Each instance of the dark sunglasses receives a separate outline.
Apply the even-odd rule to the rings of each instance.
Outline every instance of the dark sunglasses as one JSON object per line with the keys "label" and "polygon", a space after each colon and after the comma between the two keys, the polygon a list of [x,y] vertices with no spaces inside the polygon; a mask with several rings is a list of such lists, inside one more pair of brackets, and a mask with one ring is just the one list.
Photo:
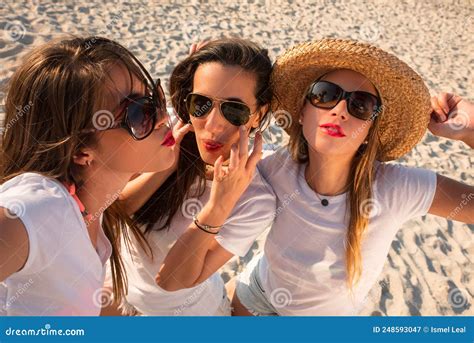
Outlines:
{"label": "dark sunglasses", "polygon": [[353,116],[359,119],[366,120],[373,120],[380,113],[381,105],[381,101],[379,97],[364,91],[358,91],[348,92],[344,90],[336,84],[326,81],[316,81],[311,85],[306,97],[312,105],[318,108],[330,109],[335,107],[341,100],[346,100],[347,104],[347,111]]}
{"label": "dark sunglasses", "polygon": [[151,96],[145,96],[134,99],[130,99],[130,101],[120,115],[122,118],[121,122],[108,129],[123,128],[127,130],[135,140],[142,140],[149,136],[153,131],[157,122],[160,122],[167,118],[169,123],[169,115],[166,108],[166,101],[165,96],[160,84],[160,80],[158,79],[155,85],[155,92],[153,92]]}
{"label": "dark sunglasses", "polygon": [[248,122],[251,115],[252,115],[249,107],[243,102],[222,100],[213,98],[196,93],[189,93],[185,100],[186,108],[189,114],[194,117],[199,118],[203,117],[210,113],[215,103],[219,104],[220,111],[227,121],[229,121],[232,125],[239,126],[244,125]]}
{"label": "dark sunglasses", "polygon": [[[122,119],[116,123],[114,123],[114,118],[104,118],[104,121],[110,121],[113,123],[105,127],[88,130],[88,132],[97,131],[103,131],[120,128],[126,129],[135,140],[142,140],[146,138],[152,133],[155,128],[156,123],[161,121],[167,118],[168,123],[170,122],[169,115],[166,108],[166,100],[159,78],[155,84],[153,85],[155,89],[151,95],[135,98],[130,98],[125,100],[126,104],[125,108],[120,113],[117,117]],[[94,118],[94,121],[99,123],[101,122],[100,115],[96,118]],[[104,112],[104,116],[108,114],[110,117],[110,112]]]}

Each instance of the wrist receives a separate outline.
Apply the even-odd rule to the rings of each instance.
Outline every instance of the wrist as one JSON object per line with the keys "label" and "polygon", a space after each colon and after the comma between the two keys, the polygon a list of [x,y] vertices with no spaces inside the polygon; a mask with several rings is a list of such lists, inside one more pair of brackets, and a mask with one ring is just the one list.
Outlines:
{"label": "wrist", "polygon": [[196,216],[200,223],[203,223],[207,225],[214,226],[222,226],[230,214],[229,210],[219,205],[209,202],[201,209],[201,210]]}

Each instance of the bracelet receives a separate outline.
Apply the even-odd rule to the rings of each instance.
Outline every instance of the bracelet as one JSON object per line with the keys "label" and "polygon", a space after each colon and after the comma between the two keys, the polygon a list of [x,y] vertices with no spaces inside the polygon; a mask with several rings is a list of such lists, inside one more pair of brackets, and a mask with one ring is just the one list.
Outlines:
{"label": "bracelet", "polygon": [[200,223],[197,218],[197,216],[196,214],[193,218],[194,223],[196,227],[205,232],[210,234],[214,234],[214,235],[218,233],[222,227],[222,225],[218,226],[212,226]]}

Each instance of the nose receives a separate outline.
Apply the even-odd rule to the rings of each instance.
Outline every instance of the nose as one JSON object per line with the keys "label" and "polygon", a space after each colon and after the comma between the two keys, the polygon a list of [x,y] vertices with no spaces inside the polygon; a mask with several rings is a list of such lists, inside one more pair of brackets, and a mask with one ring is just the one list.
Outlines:
{"label": "nose", "polygon": [[226,123],[226,120],[220,112],[219,103],[215,102],[209,114],[203,118],[206,121],[204,126],[207,131],[214,133],[218,133],[224,131]]}
{"label": "nose", "polygon": [[347,101],[343,99],[334,107],[330,110],[330,115],[333,116],[337,117],[338,116],[344,121],[348,119],[349,115],[347,111]]}

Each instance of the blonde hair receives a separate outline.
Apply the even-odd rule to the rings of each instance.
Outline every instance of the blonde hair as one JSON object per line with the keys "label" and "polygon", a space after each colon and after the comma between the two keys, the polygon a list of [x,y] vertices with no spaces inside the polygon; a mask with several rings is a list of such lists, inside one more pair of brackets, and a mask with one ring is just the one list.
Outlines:
{"label": "blonde hair", "polygon": [[[0,184],[24,172],[35,172],[62,182],[74,183],[80,188],[82,183],[81,169],[73,161],[73,155],[86,146],[92,146],[97,143],[97,133],[91,133],[89,129],[93,128],[93,114],[104,107],[105,92],[103,87],[112,65],[120,63],[127,68],[131,79],[133,74],[146,83],[143,72],[132,54],[119,44],[104,38],[96,37],[66,39],[47,43],[35,49],[28,55],[9,81],[5,107],[5,119],[0,154]],[[104,214],[103,228],[105,233],[112,244],[111,266],[114,292],[116,301],[120,301],[126,290],[126,278],[120,254],[120,240],[127,226],[142,244],[146,244],[144,238],[116,201]]]}
{"label": "blonde hair", "polygon": [[[368,216],[364,208],[366,203],[372,201],[373,190],[372,188],[375,178],[375,163],[379,149],[380,144],[378,115],[373,121],[367,137],[367,143],[360,146],[351,164],[349,176],[350,181],[347,200],[347,207],[349,210],[349,221],[345,244],[346,250],[345,260],[346,264],[347,283],[350,288],[359,280],[362,272],[362,268],[361,245],[364,233],[368,225]],[[309,159],[309,151],[308,144],[304,136],[301,125],[293,125],[290,129],[289,133],[290,139],[288,145],[291,156],[297,162],[301,164],[308,163]]]}

